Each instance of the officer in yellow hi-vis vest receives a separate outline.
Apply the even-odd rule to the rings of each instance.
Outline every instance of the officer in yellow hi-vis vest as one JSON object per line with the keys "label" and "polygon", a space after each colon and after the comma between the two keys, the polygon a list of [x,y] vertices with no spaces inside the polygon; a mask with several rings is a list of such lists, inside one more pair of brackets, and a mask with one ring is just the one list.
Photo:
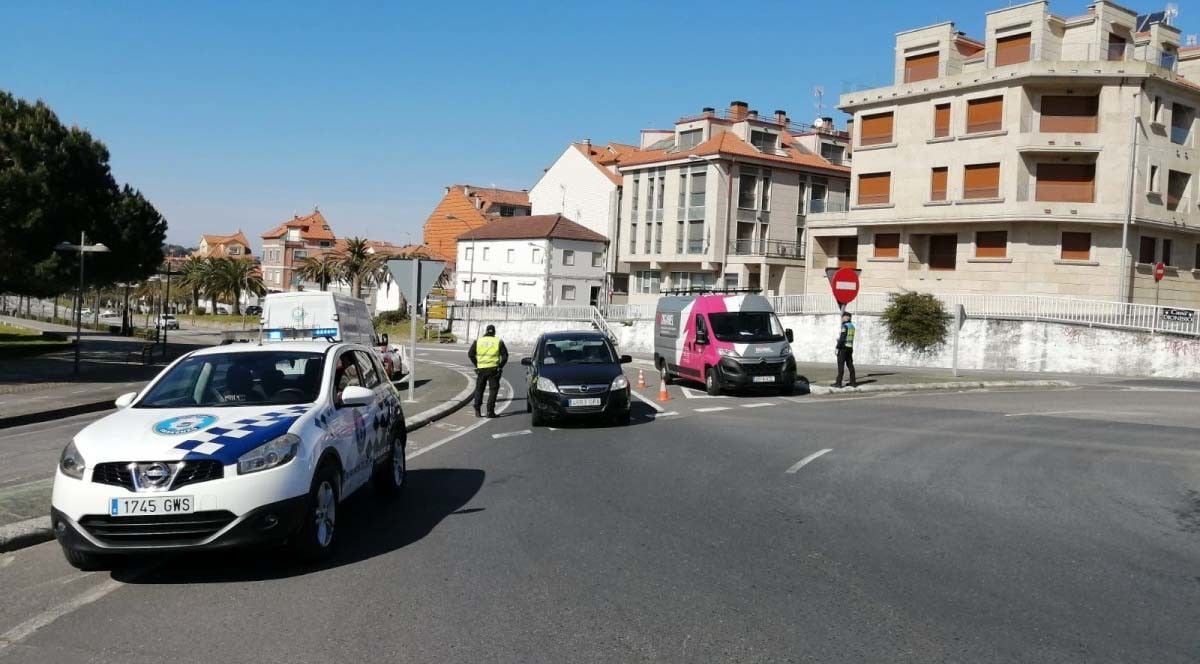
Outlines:
{"label": "officer in yellow hi-vis vest", "polygon": [[468,352],[468,357],[476,368],[477,378],[474,395],[474,409],[476,417],[480,417],[485,386],[490,386],[487,407],[487,417],[492,418],[496,417],[495,408],[501,373],[508,360],[508,352],[504,343],[495,336],[495,326],[490,324],[486,327],[484,335],[474,342]]}

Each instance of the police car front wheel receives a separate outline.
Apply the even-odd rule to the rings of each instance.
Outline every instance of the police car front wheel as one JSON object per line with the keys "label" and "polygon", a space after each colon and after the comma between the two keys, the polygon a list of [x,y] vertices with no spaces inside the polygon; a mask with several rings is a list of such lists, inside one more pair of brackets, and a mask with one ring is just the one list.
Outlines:
{"label": "police car front wheel", "polygon": [[402,437],[398,436],[393,439],[388,459],[376,467],[373,481],[377,490],[386,495],[398,495],[405,487],[407,469],[404,442]]}
{"label": "police car front wheel", "polygon": [[333,550],[336,536],[337,511],[339,502],[337,472],[331,464],[324,464],[318,470],[313,479],[308,499],[308,507],[303,525],[294,542],[295,549],[300,556],[312,560],[326,558]]}

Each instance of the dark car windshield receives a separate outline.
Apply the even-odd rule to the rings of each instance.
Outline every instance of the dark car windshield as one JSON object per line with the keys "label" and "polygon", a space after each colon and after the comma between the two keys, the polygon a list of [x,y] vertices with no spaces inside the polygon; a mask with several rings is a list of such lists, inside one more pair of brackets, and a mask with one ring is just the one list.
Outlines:
{"label": "dark car windshield", "polygon": [[315,402],[320,390],[324,356],[320,353],[279,351],[265,352],[238,352],[192,356],[173,366],[135,406],[141,408],[207,407],[300,404]]}
{"label": "dark car windshield", "polygon": [[617,362],[609,345],[605,340],[597,338],[566,338],[564,339],[547,339],[544,344],[541,361],[543,365],[611,364]]}
{"label": "dark car windshield", "polygon": [[718,340],[739,343],[782,341],[784,337],[783,328],[773,312],[739,312],[735,313],[718,313],[708,314],[713,333]]}

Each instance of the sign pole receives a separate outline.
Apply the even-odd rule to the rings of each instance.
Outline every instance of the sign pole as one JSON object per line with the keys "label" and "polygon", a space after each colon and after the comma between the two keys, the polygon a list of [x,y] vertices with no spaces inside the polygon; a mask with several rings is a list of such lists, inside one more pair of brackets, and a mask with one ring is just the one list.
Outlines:
{"label": "sign pole", "polygon": [[959,305],[955,308],[954,315],[954,333],[952,347],[952,377],[959,377],[959,341],[960,331],[965,319],[965,309],[963,305]]}
{"label": "sign pole", "polygon": [[[416,360],[416,329],[417,319],[417,297],[409,298],[410,314],[410,365],[408,379],[409,394],[407,402],[415,402]],[[420,260],[412,260],[412,294],[420,293],[419,278]]]}

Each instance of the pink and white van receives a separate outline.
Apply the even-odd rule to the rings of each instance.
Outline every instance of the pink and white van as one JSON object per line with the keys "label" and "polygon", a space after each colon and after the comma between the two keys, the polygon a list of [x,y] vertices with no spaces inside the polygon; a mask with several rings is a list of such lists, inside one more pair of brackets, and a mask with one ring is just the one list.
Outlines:
{"label": "pink and white van", "polygon": [[655,322],[655,364],[668,382],[680,378],[704,383],[708,394],[719,395],[723,389],[745,387],[772,387],[788,395],[795,389],[796,365],[791,351],[792,331],[783,329],[768,300],[758,294],[704,294],[665,296],[658,301]]}

